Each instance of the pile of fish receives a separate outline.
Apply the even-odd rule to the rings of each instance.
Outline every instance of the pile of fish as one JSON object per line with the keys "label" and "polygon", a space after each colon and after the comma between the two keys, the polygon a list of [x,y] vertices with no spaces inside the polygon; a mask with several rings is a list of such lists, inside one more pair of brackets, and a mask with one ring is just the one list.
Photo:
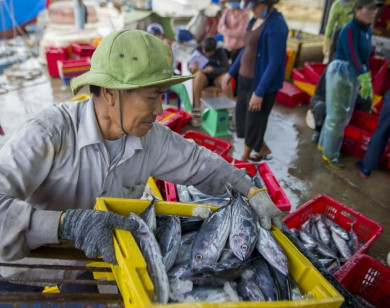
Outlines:
{"label": "pile of fish", "polygon": [[361,245],[357,236],[353,229],[353,223],[349,224],[351,225],[350,230],[347,231],[334,221],[320,213],[309,215],[309,219],[302,224],[299,229],[293,228],[291,230],[297,238],[301,240],[304,247],[314,254],[327,269],[330,273],[334,273],[349,259],[360,249]]}
{"label": "pile of fish", "polygon": [[205,220],[199,218],[174,215],[155,215],[155,199],[139,217],[131,212],[130,217],[139,222],[139,228],[132,233],[146,261],[148,273],[154,285],[154,302],[162,303],[175,302],[213,302],[302,300],[307,297],[301,293],[294,279],[289,275],[287,258],[283,250],[270,231],[261,227],[246,198],[239,194],[234,196],[230,193],[229,202],[210,214]]}

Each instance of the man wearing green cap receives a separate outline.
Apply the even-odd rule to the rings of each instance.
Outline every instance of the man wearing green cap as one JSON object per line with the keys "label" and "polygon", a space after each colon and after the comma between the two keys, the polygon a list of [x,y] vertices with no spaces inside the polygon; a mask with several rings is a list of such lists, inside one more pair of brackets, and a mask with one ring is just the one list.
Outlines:
{"label": "man wearing green cap", "polygon": [[[218,194],[225,192],[225,184],[230,183],[235,190],[246,196],[259,217],[262,226],[269,229],[272,223],[281,228],[281,213],[270,199],[265,189],[254,186],[244,170],[235,168],[216,154],[185,139],[165,126],[155,122],[156,116],[162,113],[162,95],[169,86],[185,81],[193,76],[174,76],[172,69],[172,53],[170,47],[161,40],[141,30],[123,30],[112,33],[102,40],[92,57],[90,71],[73,79],[70,84],[75,94],[85,85],[89,85],[93,95],[91,99],[75,103],[65,103],[47,108],[24,125],[0,150],[0,258],[2,262],[22,259],[33,249],[45,244],[57,243],[59,238],[73,240],[76,247],[82,249],[89,258],[102,255],[105,262],[116,263],[112,245],[111,228],[118,228],[132,231],[138,227],[137,222],[113,213],[93,210],[96,197],[141,198],[147,179],[151,176],[178,184],[193,185],[205,193]],[[0,267],[0,275],[5,276],[7,271]]]}

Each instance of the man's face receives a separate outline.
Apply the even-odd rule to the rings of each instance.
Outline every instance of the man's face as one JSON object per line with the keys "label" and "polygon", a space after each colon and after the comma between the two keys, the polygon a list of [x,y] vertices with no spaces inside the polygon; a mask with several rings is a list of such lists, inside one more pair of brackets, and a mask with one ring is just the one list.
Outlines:
{"label": "man's face", "polygon": [[[156,119],[156,116],[162,114],[163,111],[162,106],[162,96],[167,89],[167,88],[150,87],[146,88],[135,89],[129,92],[121,91],[122,95],[122,115],[123,127],[126,132],[138,137],[144,136],[152,127],[153,123]],[[118,123],[120,126],[119,111],[118,113]]]}
{"label": "man's face", "polygon": [[215,50],[207,51],[206,50],[204,47],[202,47],[202,51],[204,55],[208,58],[212,57],[215,53],[216,52]]}

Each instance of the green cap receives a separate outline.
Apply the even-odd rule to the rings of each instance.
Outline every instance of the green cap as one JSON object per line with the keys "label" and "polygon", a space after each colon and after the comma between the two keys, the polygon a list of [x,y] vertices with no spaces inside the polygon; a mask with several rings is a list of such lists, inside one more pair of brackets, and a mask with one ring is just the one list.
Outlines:
{"label": "green cap", "polygon": [[160,39],[141,30],[122,30],[111,33],[100,42],[92,56],[90,71],[83,74],[72,79],[70,84],[74,95],[85,85],[93,85],[105,88],[119,90],[123,90],[154,86],[165,87],[180,83],[192,78],[192,75],[184,76],[177,76],[173,75],[173,56],[170,46]]}

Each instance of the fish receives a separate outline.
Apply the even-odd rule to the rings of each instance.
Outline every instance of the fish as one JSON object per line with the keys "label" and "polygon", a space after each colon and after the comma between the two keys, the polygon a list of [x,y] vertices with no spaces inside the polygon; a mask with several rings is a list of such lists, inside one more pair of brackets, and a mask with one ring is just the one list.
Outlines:
{"label": "fish", "polygon": [[292,296],[291,291],[291,287],[290,282],[288,278],[288,273],[287,275],[283,275],[280,271],[276,270],[275,269],[271,267],[271,269],[273,272],[277,285],[278,285],[279,295],[280,300],[291,300]]}
{"label": "fish", "polygon": [[237,290],[239,294],[244,300],[249,301],[265,301],[265,297],[260,288],[258,284],[254,278],[254,273],[252,270],[253,274],[251,277],[245,278],[241,278],[238,282],[237,286]]}
{"label": "fish", "polygon": [[316,214],[312,216],[314,218],[316,222],[316,226],[318,231],[319,237],[322,242],[328,246],[331,240],[331,235],[328,227],[324,221],[323,217],[324,216],[320,214]]}
{"label": "fish", "polygon": [[300,231],[300,238],[304,243],[311,244],[316,244],[316,251],[322,255],[330,258],[337,259],[337,253],[336,255],[333,251],[320,241],[316,240],[309,234],[303,231]]}
{"label": "fish", "polygon": [[190,268],[184,272],[182,274],[179,278],[183,280],[188,280],[192,281],[194,285],[223,286],[226,282],[235,280],[239,278],[244,270],[253,266],[253,262],[259,257],[254,258],[241,263],[237,258],[238,262],[234,260],[227,260],[223,262],[218,262],[213,264],[209,264],[200,266],[194,268]]}
{"label": "fish", "polygon": [[158,240],[164,264],[167,271],[172,267],[175,261],[180,247],[181,233],[181,229],[180,220],[178,215],[171,216],[157,231],[156,234],[157,241]]}
{"label": "fish", "polygon": [[186,262],[189,264],[189,262],[191,254],[191,249],[195,238],[198,232],[199,231],[190,231],[192,232],[183,233],[181,237],[179,250],[175,261],[175,264]]}
{"label": "fish", "polygon": [[253,183],[255,187],[261,188],[266,187],[265,183],[260,174],[258,168],[254,163],[253,166],[254,166],[256,171],[253,177],[252,178]]}
{"label": "fish", "polygon": [[232,217],[231,230],[229,236],[229,245],[236,257],[243,261],[247,260],[251,255],[256,245],[257,238],[258,236],[257,232],[256,219],[249,205],[245,201],[240,194],[239,194],[232,206]]}
{"label": "fish", "polygon": [[135,214],[130,212],[129,218],[135,220],[139,225],[137,229],[131,232],[138,245],[147,265],[147,271],[153,283],[154,287],[153,301],[164,304],[168,302],[169,296],[169,284],[168,277],[163,260],[160,248],[156,238],[151,230],[150,230],[145,221]]}
{"label": "fish", "polygon": [[360,245],[358,237],[354,231],[353,228],[353,226],[355,222],[350,222],[352,223],[348,223],[351,227],[350,226],[350,230],[348,234],[349,236],[348,245],[350,248],[352,254],[354,254],[360,249]]}
{"label": "fish", "polygon": [[253,267],[255,272],[255,279],[264,296],[266,301],[274,301],[278,300],[278,292],[275,284],[273,275],[269,268],[265,259],[261,257],[257,259],[254,263]]}
{"label": "fish", "polygon": [[[182,232],[185,233],[193,231],[198,231],[203,223],[204,219],[198,217],[186,216],[179,216]],[[158,214],[157,216],[156,214],[157,225],[157,229],[169,218],[173,215],[162,214]]]}
{"label": "fish", "polygon": [[288,275],[289,283],[290,281],[291,291],[291,298],[293,301],[298,300],[302,300],[302,293],[298,285],[294,279],[291,275]]}
{"label": "fish", "polygon": [[151,197],[153,197],[151,202],[145,210],[140,214],[140,218],[141,218],[145,221],[149,228],[153,233],[155,233],[157,228],[157,224],[155,210],[155,204],[157,200],[154,196]]}
{"label": "fish", "polygon": [[217,199],[227,199],[227,201],[231,201],[227,192],[222,194],[216,195],[209,195],[202,192],[193,186],[191,185],[192,186],[188,186],[187,188],[191,196],[193,201],[208,199],[212,198]]}
{"label": "fish", "polygon": [[261,227],[257,219],[256,221],[258,232],[259,232],[257,241],[256,242],[256,247],[258,251],[267,261],[271,265],[278,270],[284,275],[288,275],[288,261],[286,255],[281,247],[274,237],[271,231]]}
{"label": "fish", "polygon": [[191,195],[188,190],[186,186],[185,185],[181,185],[177,184],[176,186],[177,194],[178,197],[180,202],[189,203],[193,201]]}
{"label": "fish", "polygon": [[323,217],[325,218],[325,222],[332,231],[338,233],[343,239],[347,241],[349,240],[349,236],[347,231],[344,229],[338,224],[332,220],[328,219],[329,218]]}
{"label": "fish", "polygon": [[218,209],[214,212],[205,220],[192,245],[190,262],[192,268],[204,265],[212,264],[217,262],[225,245],[229,235],[231,226],[231,202],[229,204]]}
{"label": "fish", "polygon": [[352,254],[350,249],[348,245],[348,241],[343,238],[337,230],[336,232],[334,228],[331,228],[331,233],[333,241],[334,241],[339,252],[342,257],[348,260],[348,259],[352,257]]}
{"label": "fish", "polygon": [[230,298],[228,294],[226,293],[222,287],[211,287],[197,286],[199,287],[194,287],[192,291],[185,293],[180,301],[181,302],[229,302]]}

